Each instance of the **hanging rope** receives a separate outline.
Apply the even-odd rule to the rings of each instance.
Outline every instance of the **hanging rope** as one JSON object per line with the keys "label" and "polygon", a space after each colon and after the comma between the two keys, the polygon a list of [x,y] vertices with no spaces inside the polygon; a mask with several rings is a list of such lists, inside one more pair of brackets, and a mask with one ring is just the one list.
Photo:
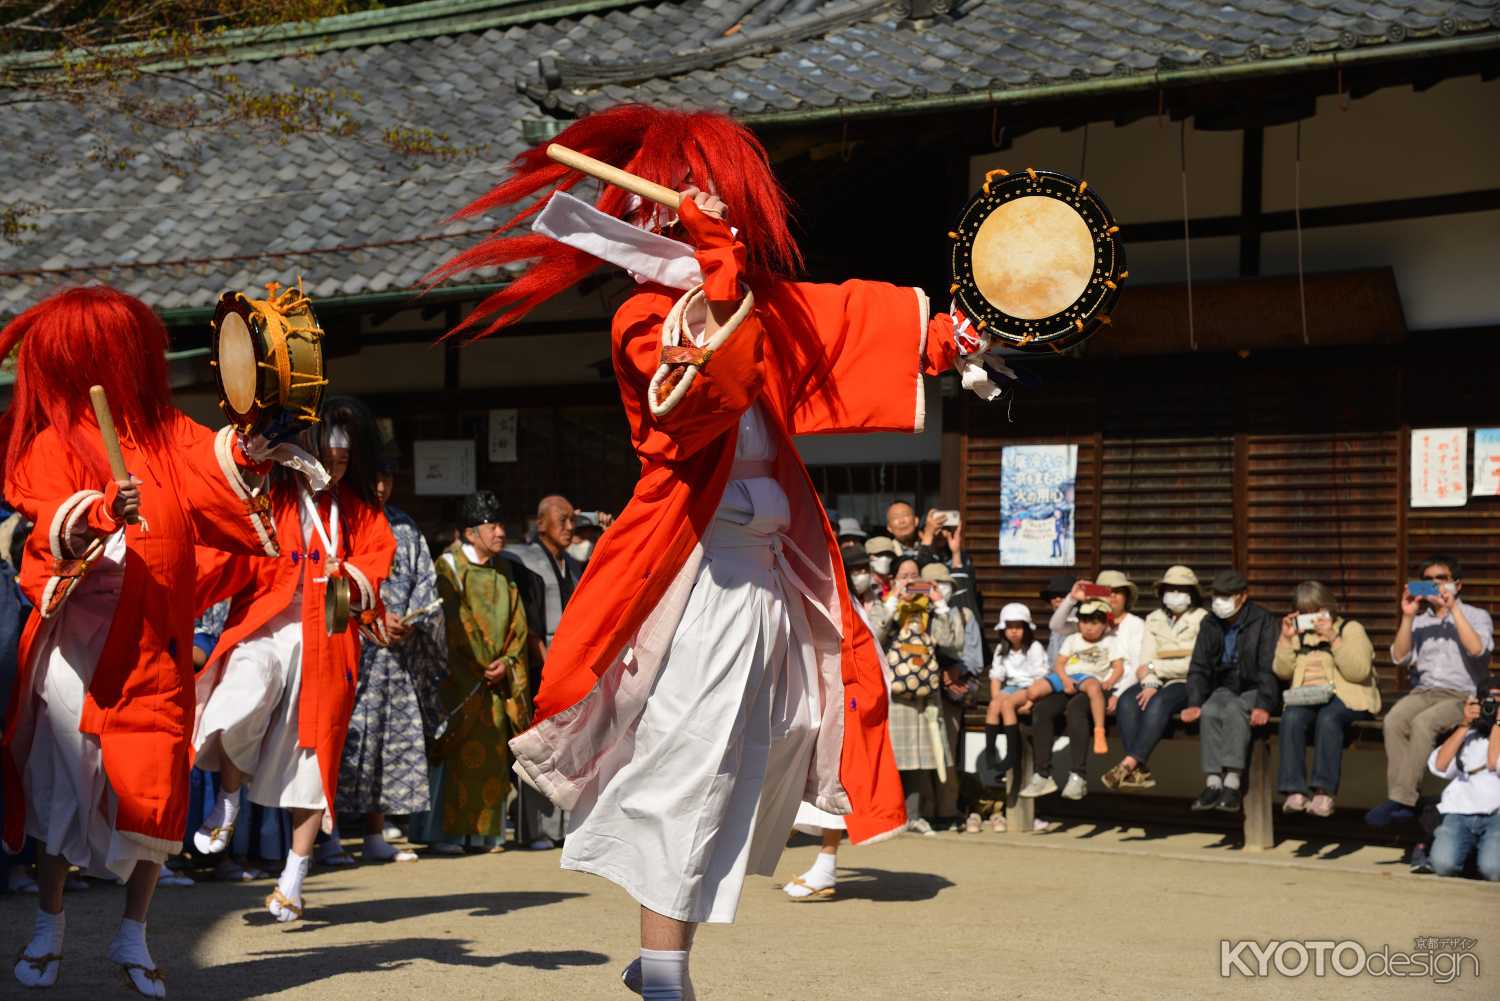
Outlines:
{"label": "hanging rope", "polygon": [[1302,123],[1300,119],[1296,124],[1295,135],[1294,215],[1297,255],[1297,268],[1302,338],[1305,346],[1310,344],[1305,293],[1304,266],[1304,248],[1300,209],[1300,184],[1302,161],[1301,153]]}
{"label": "hanging rope", "polygon": [[1180,156],[1186,278],[1190,345],[1192,352],[1197,350],[1195,327],[1189,219],[1188,178],[1188,164],[1186,148],[1186,129],[1187,119],[1183,118],[1180,130]]}

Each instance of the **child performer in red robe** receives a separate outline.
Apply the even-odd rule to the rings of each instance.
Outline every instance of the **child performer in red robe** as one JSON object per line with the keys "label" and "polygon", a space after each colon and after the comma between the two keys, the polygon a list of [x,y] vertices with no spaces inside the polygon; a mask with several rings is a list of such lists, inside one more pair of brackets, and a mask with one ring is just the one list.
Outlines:
{"label": "child performer in red robe", "polygon": [[[27,542],[19,580],[36,608],[20,644],[20,670],[5,729],[6,847],[15,852],[28,834],[40,842],[40,902],[34,936],[15,963],[14,976],[27,987],[51,987],[60,975],[64,935],[63,888],[70,863],[95,876],[126,880],[125,916],[107,952],[142,996],[165,997],[165,984],[145,944],[145,920],[163,860],[179,850],[188,810],[193,687],[194,545],[265,557],[277,554],[274,531],[252,486],[262,479],[231,429],[211,433],[172,407],[166,367],[167,331],[145,303],[111,289],[95,286],[63,292],[24,312],[0,334],[0,358],[17,349],[15,400],[0,422],[4,493],[37,527]],[[131,477],[114,481],[88,393],[94,384],[105,386]]]}
{"label": "child performer in red robe", "polygon": [[801,260],[788,231],[788,207],[759,143],[742,127],[722,115],[624,106],[581,119],[556,141],[687,195],[676,214],[636,203],[622,190],[605,185],[594,207],[554,191],[583,179],[534,148],[514,161],[514,176],[460,214],[481,214],[538,195],[520,215],[544,235],[498,235],[443,266],[437,276],[532,259],[530,270],[484,304],[464,325],[492,333],[609,260],[627,268],[641,284],[613,318],[613,362],[642,473],[631,503],[601,540],[550,647],[533,728],[511,742],[524,778],[572,814],[561,865],[614,880],[641,904],[641,959],[626,972],[651,999],[692,998],[686,960],[696,923],[732,921],[745,875],[772,873],[802,799],[847,818],[854,842],[894,835],[905,826],[902,792],[886,733],[887,701],[878,652],[852,609],[834,534],[792,441],[793,434],[922,430],[924,419],[923,374],[938,374],[987,346],[980,338],[958,341],[949,316],[931,317],[922,291],[861,280],[823,286],[790,281]]}
{"label": "child performer in red robe", "polygon": [[331,578],[344,575],[350,583],[351,620],[373,641],[385,641],[379,590],[395,554],[395,541],[376,498],[378,431],[366,407],[351,398],[327,400],[310,441],[326,469],[327,482],[309,482],[306,475],[278,472],[270,487],[271,510],[285,551],[278,560],[254,559],[199,553],[199,608],[232,599],[226,627],[198,679],[199,712],[193,739],[199,769],[220,772],[220,799],[194,837],[195,847],[205,853],[223,852],[233,837],[242,784],[248,783],[252,803],[292,811],[292,847],[276,889],[266,899],[267,910],[281,922],[302,918],[302,888],[319,830],[334,832],[333,807],[342,752],[355,697],[359,642],[354,626],[330,636],[325,625],[325,597]]}

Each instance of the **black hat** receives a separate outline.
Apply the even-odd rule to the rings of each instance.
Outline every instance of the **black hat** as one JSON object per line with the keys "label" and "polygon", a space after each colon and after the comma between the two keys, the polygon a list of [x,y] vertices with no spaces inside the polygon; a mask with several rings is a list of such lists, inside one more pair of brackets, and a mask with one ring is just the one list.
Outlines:
{"label": "black hat", "polygon": [[1235,595],[1249,590],[1249,583],[1243,574],[1233,568],[1217,572],[1211,584],[1211,590],[1216,595]]}
{"label": "black hat", "polygon": [[479,491],[465,498],[461,507],[461,527],[465,529],[488,523],[500,523],[503,517],[500,504],[495,494],[490,491]]}
{"label": "black hat", "polygon": [[1059,573],[1053,575],[1042,589],[1039,596],[1045,600],[1057,596],[1066,596],[1072,591],[1075,581],[1075,576],[1064,573]]}
{"label": "black hat", "polygon": [[841,556],[846,570],[851,571],[869,566],[869,557],[862,544],[853,542],[843,544],[840,548]]}

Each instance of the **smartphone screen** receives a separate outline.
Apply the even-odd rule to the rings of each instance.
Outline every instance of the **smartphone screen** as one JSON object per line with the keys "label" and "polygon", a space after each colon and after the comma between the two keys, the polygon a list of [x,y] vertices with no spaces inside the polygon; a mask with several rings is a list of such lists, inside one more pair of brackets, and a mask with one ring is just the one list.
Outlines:
{"label": "smartphone screen", "polygon": [[1425,580],[1413,580],[1408,583],[1407,587],[1408,593],[1415,597],[1436,597],[1440,593],[1436,582]]}

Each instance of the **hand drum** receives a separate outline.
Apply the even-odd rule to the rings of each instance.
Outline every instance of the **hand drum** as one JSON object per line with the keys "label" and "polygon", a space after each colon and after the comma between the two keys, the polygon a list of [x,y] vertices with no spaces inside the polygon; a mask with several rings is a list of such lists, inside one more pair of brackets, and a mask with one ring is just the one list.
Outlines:
{"label": "hand drum", "polygon": [[1105,204],[1086,183],[1057,172],[1030,168],[1018,173],[990,171],[980,191],[968,202],[952,232],[952,294],[963,313],[997,345],[1025,350],[1059,350],[1081,342],[1108,320],[1126,275],[1124,249],[1117,238],[1118,228]]}

